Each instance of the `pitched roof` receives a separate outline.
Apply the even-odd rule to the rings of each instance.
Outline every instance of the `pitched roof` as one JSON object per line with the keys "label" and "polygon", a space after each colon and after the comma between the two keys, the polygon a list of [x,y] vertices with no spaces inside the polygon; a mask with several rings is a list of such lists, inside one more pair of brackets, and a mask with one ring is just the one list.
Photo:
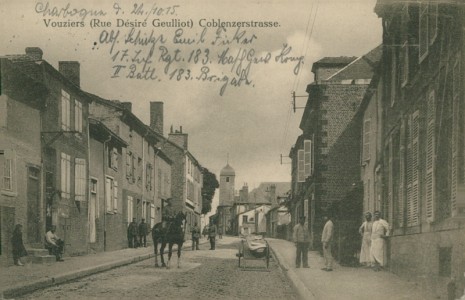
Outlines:
{"label": "pitched roof", "polygon": [[350,57],[344,56],[340,56],[338,57],[325,57],[313,63],[311,72],[312,71],[313,73],[317,67],[326,66],[333,66],[335,67],[340,66],[344,66],[350,63],[356,59],[357,57],[354,56]]}
{"label": "pitched roof", "polygon": [[382,46],[380,45],[369,52],[353,61],[349,64],[340,70],[335,73],[325,80],[327,82],[337,82],[339,83],[344,80],[370,79],[373,77],[374,70],[381,58],[382,52]]}

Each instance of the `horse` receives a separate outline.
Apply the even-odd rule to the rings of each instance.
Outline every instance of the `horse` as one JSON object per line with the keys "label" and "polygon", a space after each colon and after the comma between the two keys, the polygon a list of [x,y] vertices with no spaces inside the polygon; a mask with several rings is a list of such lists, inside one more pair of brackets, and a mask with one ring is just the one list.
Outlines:
{"label": "horse", "polygon": [[[155,224],[152,229],[152,236],[154,247],[155,267],[160,267],[158,263],[158,244],[161,244],[160,249],[161,267],[169,268],[172,255],[172,249],[174,244],[178,245],[177,246],[177,254],[178,258],[177,263],[177,267],[180,268],[180,262],[181,252],[184,241],[185,228],[182,226],[185,225],[186,215],[182,212],[178,212],[174,217],[169,220]],[[165,265],[164,256],[164,251],[168,244],[168,261]]]}

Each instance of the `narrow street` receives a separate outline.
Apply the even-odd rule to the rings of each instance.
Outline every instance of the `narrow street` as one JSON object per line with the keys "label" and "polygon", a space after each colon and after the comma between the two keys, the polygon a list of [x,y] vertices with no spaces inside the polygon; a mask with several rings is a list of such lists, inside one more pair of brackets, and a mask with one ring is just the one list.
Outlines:
{"label": "narrow street", "polygon": [[290,283],[274,259],[270,261],[269,271],[265,271],[265,262],[260,260],[250,261],[248,265],[262,269],[261,271],[251,270],[244,271],[239,268],[236,256],[238,245],[238,239],[228,238],[222,240],[215,251],[209,251],[209,244],[202,244],[199,251],[183,250],[180,270],[176,266],[176,257],[172,260],[170,269],[155,268],[153,259],[115,269],[66,284],[53,287],[30,294],[18,299],[117,299],[144,299],[148,298],[173,299],[297,299],[297,296]]}

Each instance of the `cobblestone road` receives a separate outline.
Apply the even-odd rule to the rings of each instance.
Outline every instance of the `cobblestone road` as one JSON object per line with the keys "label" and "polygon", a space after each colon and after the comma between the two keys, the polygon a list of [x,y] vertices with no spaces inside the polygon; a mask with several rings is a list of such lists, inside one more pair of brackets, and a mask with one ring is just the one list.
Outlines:
{"label": "cobblestone road", "polygon": [[157,269],[153,267],[154,262],[152,259],[85,278],[78,281],[36,292],[18,299],[152,299],[156,298],[165,299],[297,299],[296,293],[275,260],[271,260],[268,273],[264,269],[265,265],[264,261],[247,261],[249,267],[257,266],[262,271],[250,270],[245,271],[238,268],[238,261],[235,255],[238,247],[237,239],[235,243],[219,245],[216,250],[210,251],[205,243],[199,251],[183,251],[180,269],[176,268],[176,259],[172,260],[172,269]]}

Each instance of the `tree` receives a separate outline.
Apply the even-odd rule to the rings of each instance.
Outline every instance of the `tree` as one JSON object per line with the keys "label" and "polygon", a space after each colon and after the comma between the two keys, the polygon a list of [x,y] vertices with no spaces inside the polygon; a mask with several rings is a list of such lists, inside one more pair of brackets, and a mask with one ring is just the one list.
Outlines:
{"label": "tree", "polygon": [[212,200],[214,196],[215,192],[215,190],[219,187],[219,183],[217,179],[215,174],[210,172],[207,168],[203,168],[203,177],[202,200],[202,214],[205,214],[211,211],[212,205]]}

